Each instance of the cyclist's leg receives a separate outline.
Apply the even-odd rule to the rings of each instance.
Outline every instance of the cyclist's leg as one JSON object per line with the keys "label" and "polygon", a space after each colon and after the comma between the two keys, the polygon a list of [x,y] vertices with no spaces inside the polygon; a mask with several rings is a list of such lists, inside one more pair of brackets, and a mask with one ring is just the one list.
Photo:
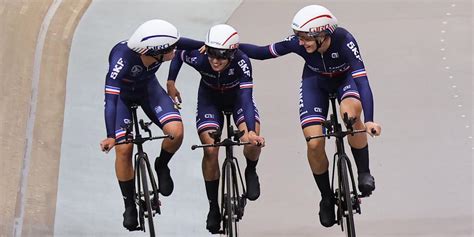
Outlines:
{"label": "cyclist's leg", "polygon": [[[247,198],[250,200],[256,200],[260,195],[260,185],[258,176],[256,170],[256,168],[261,151],[261,147],[253,145],[245,145],[243,151],[246,161],[247,165],[245,171],[245,177],[247,189]],[[246,142],[248,141],[248,132],[241,106],[236,106],[234,109],[234,122],[237,126],[240,131],[245,131],[245,134],[242,136],[241,141]],[[260,135],[260,121],[258,111],[254,102],[253,108],[255,111],[255,121],[256,119],[255,131],[257,135]]]}
{"label": "cyclist's leg", "polygon": [[[316,77],[303,78],[300,90],[300,120],[303,131],[304,137],[322,135],[323,131],[321,123],[325,120],[328,112],[328,92],[318,85],[319,79]],[[321,193],[320,211],[319,213],[320,221],[323,226],[330,227],[335,223],[334,200],[334,195],[331,189],[330,185],[328,168],[329,164],[325,150],[325,139],[322,138],[318,139],[313,139],[307,142],[307,156],[314,178]]]}
{"label": "cyclist's leg", "polygon": [[[137,216],[137,212],[134,199],[135,186],[134,175],[134,171],[132,162],[133,144],[124,144],[115,146],[116,157],[115,164],[115,168],[116,174],[119,184],[124,201],[125,208],[123,224],[124,227],[130,230],[134,230],[138,225]],[[123,128],[127,123],[131,122],[131,113],[129,108],[125,105],[120,97],[119,98],[117,103],[116,122],[116,143],[125,140],[125,131]]]}
{"label": "cyclist's leg", "polygon": [[[370,173],[369,164],[369,155],[367,137],[367,133],[359,133],[352,136],[348,136],[348,139],[354,159],[356,163],[358,173],[359,189],[364,194],[370,194],[375,188],[375,182],[373,177]],[[355,117],[356,121],[352,128],[359,130],[364,130],[365,128],[361,118],[362,110],[362,105],[360,101],[360,97],[354,81],[351,77],[346,79],[342,85],[339,88],[338,93],[340,102],[340,112],[342,116],[345,112],[350,117]]]}
{"label": "cyclist's leg", "polygon": [[[218,153],[219,149],[216,147],[208,147],[203,149],[202,170],[205,183],[206,192],[209,203],[209,210],[206,222],[206,228],[212,233],[217,233],[220,229],[221,216],[218,201],[218,194],[220,171],[219,172]],[[213,100],[210,96],[211,92],[202,87],[199,88],[198,99],[196,121],[197,130],[202,144],[210,144],[214,143],[214,139],[210,137],[209,132],[213,132],[218,130],[222,127],[223,121],[222,113],[218,108]]]}
{"label": "cyclist's leg", "polygon": [[172,192],[174,188],[174,185],[170,174],[170,170],[168,166],[169,161],[181,145],[183,138],[183,127],[180,113],[174,106],[172,101],[163,88],[159,85],[157,80],[152,80],[148,85],[148,98],[146,98],[142,104],[142,108],[149,118],[162,129],[165,134],[173,135],[174,139],[164,139],[162,143],[160,155],[155,160],[155,164],[154,164],[158,179],[160,193],[165,196],[169,196]]}

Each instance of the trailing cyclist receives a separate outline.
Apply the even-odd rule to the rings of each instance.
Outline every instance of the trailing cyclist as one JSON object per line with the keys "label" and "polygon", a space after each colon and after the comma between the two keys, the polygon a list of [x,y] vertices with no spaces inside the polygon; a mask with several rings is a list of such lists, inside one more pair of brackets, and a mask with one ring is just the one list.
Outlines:
{"label": "trailing cyclist", "polygon": [[[347,112],[349,116],[357,119],[353,127],[358,130],[363,129],[377,136],[381,134],[381,126],[374,122],[373,115],[373,97],[358,45],[352,34],[342,27],[338,27],[338,22],[335,16],[325,7],[317,5],[310,5],[299,10],[293,18],[292,27],[294,34],[288,37],[283,41],[262,47],[249,44],[241,44],[240,49],[246,53],[249,57],[262,60],[281,56],[291,53],[296,53],[305,60],[300,91],[300,122],[305,137],[322,135],[323,129],[321,124],[326,119],[328,112],[328,94],[336,91],[341,114]],[[328,170],[328,161],[325,150],[325,139],[314,139],[307,142],[307,156],[315,180],[322,196],[319,215],[321,224],[326,227],[330,227],[335,223],[334,196],[330,186]],[[369,153],[366,133],[360,133],[348,138],[358,171],[358,186],[363,195],[370,195],[375,188],[375,182],[369,168]],[[364,124],[360,118],[363,110],[364,116]]]}
{"label": "trailing cyclist", "polygon": [[[262,147],[257,144],[264,146],[264,137],[259,136],[260,128],[260,122],[257,109],[253,100],[252,91],[253,86],[250,60],[242,51],[238,50],[239,36],[236,30],[228,25],[221,24],[211,27],[206,38],[205,45],[207,54],[202,54],[197,50],[177,50],[176,56],[171,63],[167,86],[169,95],[178,103],[182,102],[178,91],[175,86],[175,80],[183,62],[189,65],[201,74],[201,79],[198,94],[196,126],[202,144],[209,144],[214,142],[209,133],[223,128],[223,116],[222,111],[229,110],[233,112],[234,122],[239,130],[246,131],[241,141],[249,141],[253,145],[246,145],[243,152],[247,162],[247,166],[245,170],[245,176],[247,188],[247,196],[249,200],[256,200],[260,194],[260,186],[256,167]],[[206,147],[202,162],[202,168],[210,209],[207,217],[206,228],[212,233],[217,233],[220,229],[221,216],[218,203],[218,191],[220,174],[218,160],[218,147]]]}
{"label": "trailing cyclist", "polygon": [[[176,27],[164,20],[154,19],[141,24],[128,40],[120,42],[114,46],[109,55],[109,68],[105,82],[105,106],[104,110],[107,136],[100,144],[102,150],[108,152],[116,143],[126,139],[124,127],[132,121],[130,106],[133,103],[139,104],[147,116],[167,134],[174,136],[173,140],[167,139],[162,142],[160,156],[155,159],[154,167],[157,173],[160,194],[167,196],[173,192],[173,183],[168,166],[168,162],[181,145],[183,137],[183,127],[180,114],[174,106],[173,102],[159,83],[155,74],[163,62],[171,60],[174,56],[175,48],[190,49],[198,48],[204,44],[200,41],[196,41],[180,37]],[[129,230],[135,230],[138,225],[136,206],[134,200],[135,186],[132,159],[133,144],[123,144],[115,147],[116,156],[115,165],[116,174],[124,201],[125,207],[123,226]]]}

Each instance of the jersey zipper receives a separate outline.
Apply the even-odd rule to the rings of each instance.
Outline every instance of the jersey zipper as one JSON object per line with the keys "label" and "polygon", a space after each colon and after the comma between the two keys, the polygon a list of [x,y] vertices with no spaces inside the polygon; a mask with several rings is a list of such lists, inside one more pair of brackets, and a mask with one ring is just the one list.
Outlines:
{"label": "jersey zipper", "polygon": [[324,72],[327,72],[326,66],[324,60],[323,54],[321,53],[320,53],[323,65],[324,69]]}

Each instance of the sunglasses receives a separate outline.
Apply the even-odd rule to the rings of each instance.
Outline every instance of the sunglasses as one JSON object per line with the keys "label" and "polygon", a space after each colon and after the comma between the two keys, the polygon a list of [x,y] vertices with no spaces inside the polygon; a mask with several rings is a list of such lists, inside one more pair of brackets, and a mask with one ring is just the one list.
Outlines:
{"label": "sunglasses", "polygon": [[206,52],[208,56],[209,57],[215,59],[222,60],[229,59],[227,60],[232,59],[236,51],[236,49],[220,49],[209,47],[207,47]]}

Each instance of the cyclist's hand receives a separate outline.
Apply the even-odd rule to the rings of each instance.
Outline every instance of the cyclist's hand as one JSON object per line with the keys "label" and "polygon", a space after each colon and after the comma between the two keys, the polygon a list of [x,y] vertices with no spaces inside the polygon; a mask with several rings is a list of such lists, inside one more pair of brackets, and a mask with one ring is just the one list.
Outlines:
{"label": "cyclist's hand", "polygon": [[179,106],[182,102],[181,95],[180,97],[180,93],[175,86],[175,81],[169,80],[168,79],[167,86],[167,90],[168,94],[172,99],[174,104],[176,105],[180,108]]}
{"label": "cyclist's hand", "polygon": [[366,132],[373,137],[375,136],[379,136],[381,133],[381,126],[378,124],[374,122],[365,122]]}
{"label": "cyclist's hand", "polygon": [[204,44],[200,49],[199,47],[199,51],[201,54],[205,54],[206,52],[206,47]]}
{"label": "cyclist's hand", "polygon": [[101,150],[106,153],[108,153],[115,145],[115,139],[113,138],[107,138],[103,140],[100,143]]}
{"label": "cyclist's hand", "polygon": [[257,135],[254,131],[250,131],[248,136],[249,138],[249,142],[254,145],[262,147],[266,146],[265,145],[265,141],[264,137],[260,136]]}

